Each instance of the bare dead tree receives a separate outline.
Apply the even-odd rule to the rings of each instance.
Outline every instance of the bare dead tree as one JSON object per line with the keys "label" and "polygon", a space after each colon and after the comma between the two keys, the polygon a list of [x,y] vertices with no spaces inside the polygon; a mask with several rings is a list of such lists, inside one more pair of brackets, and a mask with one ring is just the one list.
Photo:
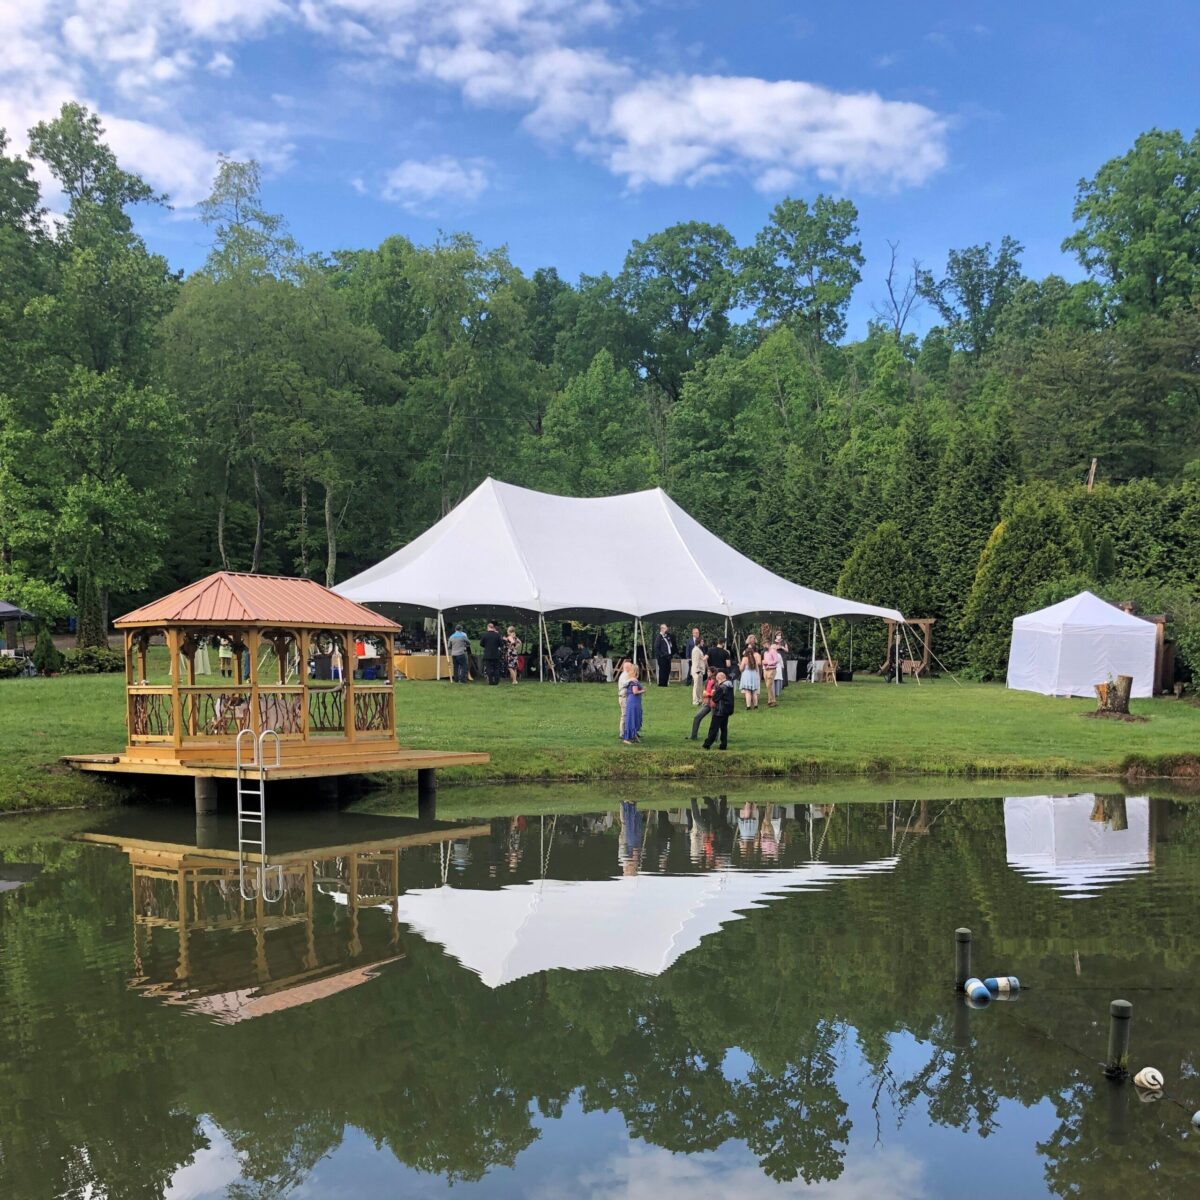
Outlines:
{"label": "bare dead tree", "polygon": [[919,286],[921,267],[919,260],[913,259],[908,275],[901,281],[897,275],[897,259],[899,242],[889,241],[890,257],[889,268],[885,282],[887,297],[880,305],[873,306],[874,313],[893,330],[894,335],[898,340],[902,335],[903,329],[914,309],[921,301]]}

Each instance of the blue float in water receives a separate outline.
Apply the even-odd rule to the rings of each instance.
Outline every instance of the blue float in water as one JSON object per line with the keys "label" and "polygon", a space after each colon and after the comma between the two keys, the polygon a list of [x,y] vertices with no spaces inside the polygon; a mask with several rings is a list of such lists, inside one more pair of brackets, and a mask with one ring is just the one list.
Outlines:
{"label": "blue float in water", "polygon": [[987,977],[983,983],[991,995],[1002,995],[1018,992],[1021,986],[1017,977],[1009,976]]}
{"label": "blue float in water", "polygon": [[991,998],[991,993],[982,981],[974,976],[965,981],[963,989],[969,999],[979,1004],[987,1004]]}

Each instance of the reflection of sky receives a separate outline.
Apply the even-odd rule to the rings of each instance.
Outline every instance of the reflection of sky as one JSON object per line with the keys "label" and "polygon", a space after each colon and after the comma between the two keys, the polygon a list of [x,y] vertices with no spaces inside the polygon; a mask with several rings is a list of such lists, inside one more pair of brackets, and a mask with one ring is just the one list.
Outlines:
{"label": "reflection of sky", "polygon": [[164,1193],[165,1200],[203,1200],[208,1197],[224,1196],[228,1186],[238,1180],[242,1171],[239,1160],[225,1133],[208,1118],[200,1118],[201,1129],[209,1144],[196,1152],[192,1159],[174,1173]]}
{"label": "reflection of sky", "polygon": [[[1038,1143],[1058,1125],[1053,1105],[1048,1099],[1027,1109],[1013,1100],[999,1103],[994,1133],[988,1137],[930,1123],[922,1100],[913,1104],[898,1127],[896,1112],[884,1092],[879,1095],[880,1133],[876,1140],[875,1076],[858,1049],[852,1030],[841,1041],[842,1055],[834,1076],[852,1126],[841,1175],[835,1180],[777,1182],[766,1175],[742,1142],[729,1141],[714,1151],[681,1155],[630,1137],[620,1112],[584,1112],[578,1099],[568,1104],[559,1120],[532,1116],[540,1136],[519,1155],[515,1168],[493,1167],[479,1183],[456,1182],[453,1190],[506,1200],[557,1200],[561,1197],[596,1197],[600,1200],[702,1200],[719,1195],[748,1200],[803,1194],[807,1200],[924,1200],[935,1197],[961,1197],[976,1179],[985,1191],[989,1181],[1002,1181],[1005,1195],[1024,1198],[1047,1195]],[[443,1177],[414,1171],[356,1129],[348,1128],[339,1147],[319,1162],[291,1195],[309,1200],[351,1200],[366,1195],[445,1196],[450,1189]],[[202,1200],[219,1197],[239,1175],[236,1153],[221,1131],[204,1124],[211,1146],[175,1175],[167,1193],[168,1200]],[[912,1078],[925,1066],[933,1050],[905,1033],[890,1037],[889,1068],[898,1079]],[[722,1065],[728,1078],[745,1078],[753,1063],[742,1051],[733,1048]]]}

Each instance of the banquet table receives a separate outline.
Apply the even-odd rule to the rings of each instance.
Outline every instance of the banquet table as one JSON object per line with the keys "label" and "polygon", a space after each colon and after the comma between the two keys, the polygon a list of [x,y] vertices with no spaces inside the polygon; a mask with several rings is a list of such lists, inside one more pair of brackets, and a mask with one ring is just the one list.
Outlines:
{"label": "banquet table", "polygon": [[429,653],[418,653],[414,654],[398,654],[394,656],[394,669],[397,675],[403,674],[408,680],[436,680],[438,676],[438,661],[440,656],[441,666],[441,678],[447,680],[451,678],[452,668],[449,656]]}

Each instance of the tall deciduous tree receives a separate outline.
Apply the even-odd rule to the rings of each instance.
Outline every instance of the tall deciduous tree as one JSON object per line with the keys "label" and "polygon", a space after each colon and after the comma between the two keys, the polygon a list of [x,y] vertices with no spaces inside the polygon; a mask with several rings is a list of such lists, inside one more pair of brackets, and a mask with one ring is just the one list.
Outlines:
{"label": "tall deciduous tree", "polygon": [[988,349],[1000,315],[1012,300],[1022,279],[1020,259],[1023,248],[1013,237],[1005,235],[993,257],[990,243],[949,252],[945,273],[939,281],[927,270],[920,273],[920,293],[941,315],[955,344],[977,359]]}
{"label": "tall deciduous tree", "polygon": [[103,374],[76,367],[66,387],[51,403],[47,438],[58,470],[53,480],[58,515],[52,545],[61,570],[79,579],[81,609],[90,608],[93,588],[98,593],[104,621],[94,636],[105,645],[104,595],[111,589],[133,589],[146,585],[168,533],[168,517],[191,464],[186,427],[171,397],[156,389],[135,387],[114,371]]}
{"label": "tall deciduous tree", "polygon": [[760,321],[769,324],[786,324],[819,342],[835,343],[845,334],[847,309],[855,286],[860,282],[864,260],[858,235],[858,211],[851,201],[819,194],[811,206],[804,200],[788,198],[778,204],[746,255],[746,289]]}
{"label": "tall deciduous tree", "polygon": [[1200,287],[1200,130],[1188,141],[1179,130],[1152,130],[1140,135],[1125,155],[1107,161],[1092,179],[1080,180],[1073,215],[1080,227],[1062,243],[1102,286],[1105,306],[1113,316],[1128,317],[1157,312],[1174,301],[1192,301]]}
{"label": "tall deciduous tree", "polygon": [[545,415],[543,435],[535,448],[537,478],[546,489],[581,496],[603,496],[643,489],[650,485],[652,468],[646,406],[630,376],[615,365],[608,351],[600,351],[586,373],[576,377],[551,399]]}
{"label": "tall deciduous tree", "polygon": [[651,410],[660,469],[668,470],[670,449],[667,427],[669,410],[681,397],[685,375],[697,364],[717,352],[729,337],[729,314],[739,298],[736,242],[725,227],[690,221],[669,228],[633,244],[616,285],[631,315],[638,347],[638,366],[652,386]]}

